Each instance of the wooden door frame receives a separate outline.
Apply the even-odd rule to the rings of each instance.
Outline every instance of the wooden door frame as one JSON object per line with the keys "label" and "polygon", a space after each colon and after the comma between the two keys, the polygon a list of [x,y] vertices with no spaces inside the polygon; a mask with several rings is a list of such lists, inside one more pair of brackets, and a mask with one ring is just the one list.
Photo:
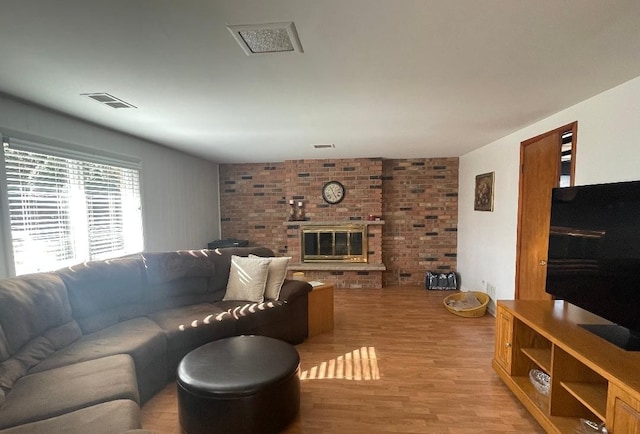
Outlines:
{"label": "wooden door frame", "polygon": [[[514,298],[519,300],[519,289],[520,265],[521,235],[523,190],[523,178],[522,176],[524,168],[524,151],[525,147],[546,137],[557,133],[561,134],[570,130],[572,131],[572,157],[571,162],[570,185],[574,186],[575,176],[577,141],[577,133],[578,121],[573,122],[521,142],[520,147],[519,179],[518,200],[517,240],[516,249],[516,256],[515,291]],[[561,153],[561,142],[560,147],[559,153]]]}

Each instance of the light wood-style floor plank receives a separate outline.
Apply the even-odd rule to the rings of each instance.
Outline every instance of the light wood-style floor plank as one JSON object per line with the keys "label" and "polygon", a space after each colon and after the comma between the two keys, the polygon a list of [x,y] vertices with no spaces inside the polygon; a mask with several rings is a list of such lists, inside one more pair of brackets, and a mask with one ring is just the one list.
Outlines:
{"label": "light wood-style floor plank", "polygon": [[[301,407],[299,417],[284,431],[289,434],[309,434],[438,433],[540,433],[544,432],[491,369],[494,340],[494,318],[488,315],[481,318],[461,318],[450,313],[442,306],[442,299],[451,292],[430,291],[417,287],[392,287],[379,290],[338,289],[335,293],[335,328],[333,332],[318,335],[297,346],[301,359]],[[179,433],[175,384],[171,383],[143,407],[143,428],[169,434]]]}

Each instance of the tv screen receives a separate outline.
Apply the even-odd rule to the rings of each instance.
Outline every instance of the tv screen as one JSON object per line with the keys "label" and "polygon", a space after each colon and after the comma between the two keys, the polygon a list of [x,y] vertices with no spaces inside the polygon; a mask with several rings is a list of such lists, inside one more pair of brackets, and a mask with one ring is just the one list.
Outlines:
{"label": "tv screen", "polygon": [[585,327],[624,348],[631,349],[640,340],[640,181],[559,188],[553,190],[552,198],[546,290],[557,299],[562,299],[583,308],[625,328],[599,327]]}

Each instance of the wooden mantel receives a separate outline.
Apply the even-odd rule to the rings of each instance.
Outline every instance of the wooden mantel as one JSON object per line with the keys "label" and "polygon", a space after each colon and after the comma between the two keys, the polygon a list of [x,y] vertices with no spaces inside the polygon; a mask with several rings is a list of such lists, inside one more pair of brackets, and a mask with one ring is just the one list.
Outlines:
{"label": "wooden mantel", "polygon": [[329,221],[310,221],[303,220],[299,221],[285,221],[283,224],[286,226],[329,226],[352,225],[363,225],[367,226],[372,225],[384,225],[386,221],[382,220],[376,220],[372,221],[368,220],[351,220]]}
{"label": "wooden mantel", "polygon": [[335,261],[335,263],[327,262],[307,262],[289,263],[287,269],[291,271],[385,271],[386,269],[385,264],[353,263]]}

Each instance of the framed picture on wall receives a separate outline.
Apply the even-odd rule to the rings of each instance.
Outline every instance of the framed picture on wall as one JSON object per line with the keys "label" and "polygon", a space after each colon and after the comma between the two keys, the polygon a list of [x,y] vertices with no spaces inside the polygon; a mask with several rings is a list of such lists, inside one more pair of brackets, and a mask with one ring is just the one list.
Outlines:
{"label": "framed picture on wall", "polygon": [[493,211],[494,181],[494,172],[476,175],[475,186],[474,210],[481,211]]}

